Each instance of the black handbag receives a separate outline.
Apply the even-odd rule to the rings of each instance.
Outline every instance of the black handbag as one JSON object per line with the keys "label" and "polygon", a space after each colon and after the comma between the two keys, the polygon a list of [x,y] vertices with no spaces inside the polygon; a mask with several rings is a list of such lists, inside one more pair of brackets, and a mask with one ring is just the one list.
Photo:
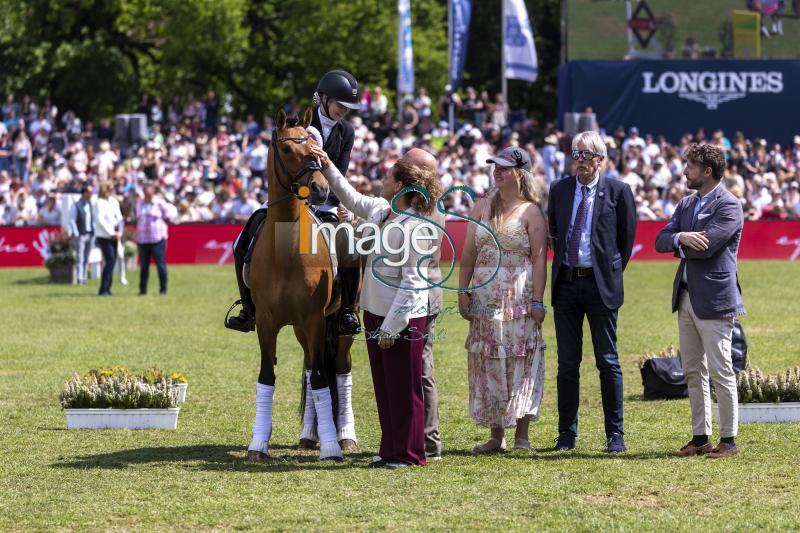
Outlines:
{"label": "black handbag", "polygon": [[644,390],[644,400],[650,400],[683,398],[688,397],[688,391],[681,362],[679,357],[654,357],[646,360],[641,367],[641,373]]}
{"label": "black handbag", "polygon": [[747,367],[748,363],[747,358],[747,354],[748,348],[746,336],[738,319],[734,319],[731,349],[731,353],[732,365],[735,373],[737,374]]}

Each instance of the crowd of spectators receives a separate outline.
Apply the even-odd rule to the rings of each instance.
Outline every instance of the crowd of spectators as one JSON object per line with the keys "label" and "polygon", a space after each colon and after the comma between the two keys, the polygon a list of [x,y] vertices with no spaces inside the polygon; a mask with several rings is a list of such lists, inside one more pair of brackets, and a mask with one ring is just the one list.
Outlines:
{"label": "crowd of spectators", "polygon": [[[109,183],[127,223],[135,223],[135,204],[146,184],[156,184],[165,200],[178,208],[174,223],[242,223],[268,198],[265,171],[273,124],[271,118],[235,117],[228,106],[212,92],[202,97],[173,98],[166,107],[159,99],[144,96],[135,111],[147,116],[146,138],[129,145],[117,142],[111,118],[101,118],[97,124],[68,110],[62,113],[50,100],[39,102],[25,95],[20,102],[11,94],[3,101],[0,128],[0,226],[58,225],[62,222],[59,195],[79,192],[85,184],[97,191],[101,183]],[[498,150],[511,144],[527,148],[544,198],[551,182],[570,174],[570,136],[510,109],[499,94],[494,99],[469,87],[462,96],[433,102],[424,89],[402,100],[399,114],[379,86],[364,89],[360,111],[348,117],[356,131],[348,178],[361,193],[377,194],[383,176],[404,151],[416,145],[436,155],[444,188],[465,184],[479,197],[491,191],[493,179],[486,160]],[[602,170],[605,177],[622,180],[633,189],[640,220],[667,220],[678,202],[687,192],[681,152],[689,142],[708,142],[723,146],[729,164],[724,184],[741,200],[747,219],[800,220],[800,175],[800,135],[787,147],[716,130],[709,138],[703,130],[684,135],[677,144],[669,144],[662,136],[640,135],[636,127],[602,130],[610,154]],[[457,213],[467,213],[473,200],[460,191],[449,196],[444,203]],[[447,117],[452,100],[457,126],[451,134],[448,123],[434,117]],[[296,106],[286,105],[289,111],[298,111]]]}

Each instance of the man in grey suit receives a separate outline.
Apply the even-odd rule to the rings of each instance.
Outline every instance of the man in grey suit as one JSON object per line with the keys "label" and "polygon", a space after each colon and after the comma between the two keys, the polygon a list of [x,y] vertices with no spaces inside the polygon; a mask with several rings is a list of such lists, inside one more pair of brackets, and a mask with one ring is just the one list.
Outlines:
{"label": "man in grey suit", "polygon": [[[743,224],[743,211],[740,203],[721,183],[726,163],[722,149],[716,146],[691,144],[685,152],[686,166],[684,173],[690,187],[698,192],[682,199],[668,224],[656,237],[657,252],[674,254],[681,259],[673,284],[672,309],[678,312],[681,360],[687,383],[692,415],[693,439],[673,455],[682,457],[705,455],[710,458],[730,457],[738,452],[734,441],[738,427],[738,401],[736,380],[731,358],[731,344],[734,317],[745,313],[737,273],[737,255]],[[712,429],[710,386],[709,377],[714,381],[720,416],[720,444],[713,449],[709,441]]]}

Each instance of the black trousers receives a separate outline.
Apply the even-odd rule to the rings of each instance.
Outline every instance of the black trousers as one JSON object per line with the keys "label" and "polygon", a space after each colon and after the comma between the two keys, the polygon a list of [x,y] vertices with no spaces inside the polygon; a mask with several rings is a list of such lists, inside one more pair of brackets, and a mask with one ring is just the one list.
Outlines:
{"label": "black trousers", "polygon": [[137,246],[140,259],[140,277],[139,292],[143,294],[147,293],[151,257],[155,261],[159,279],[160,293],[166,293],[168,280],[167,271],[167,266],[165,257],[166,253],[166,239],[163,239],[156,243],[138,244]]}
{"label": "black trousers", "polygon": [[110,293],[110,289],[112,284],[113,274],[117,259],[117,247],[118,243],[117,239],[110,238],[96,237],[95,241],[100,249],[103,256],[104,264],[99,292],[100,295]]}
{"label": "black trousers", "polygon": [[557,387],[559,422],[559,433],[567,432],[577,436],[578,412],[580,397],[580,369],[583,345],[583,319],[588,317],[595,357],[595,363],[600,375],[601,392],[605,421],[605,429],[607,438],[613,433],[623,433],[623,379],[617,351],[616,336],[617,309],[610,309],[604,305],[594,276],[576,277],[570,280],[560,275],[555,288],[553,302],[558,358]]}

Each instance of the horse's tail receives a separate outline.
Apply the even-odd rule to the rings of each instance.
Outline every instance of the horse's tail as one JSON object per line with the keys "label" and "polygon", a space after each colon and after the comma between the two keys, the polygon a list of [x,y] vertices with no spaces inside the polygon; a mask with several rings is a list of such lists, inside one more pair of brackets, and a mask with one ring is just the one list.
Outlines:
{"label": "horse's tail", "polygon": [[302,424],[304,419],[305,407],[305,402],[307,390],[306,366],[304,357],[304,360],[301,371],[301,392],[299,406],[299,415],[300,423]]}
{"label": "horse's tail", "polygon": [[338,417],[339,409],[338,386],[336,376],[336,362],[338,351],[338,315],[334,313],[326,317],[325,338],[323,361],[323,367],[329,386],[332,402],[332,408],[334,424],[338,432]]}

